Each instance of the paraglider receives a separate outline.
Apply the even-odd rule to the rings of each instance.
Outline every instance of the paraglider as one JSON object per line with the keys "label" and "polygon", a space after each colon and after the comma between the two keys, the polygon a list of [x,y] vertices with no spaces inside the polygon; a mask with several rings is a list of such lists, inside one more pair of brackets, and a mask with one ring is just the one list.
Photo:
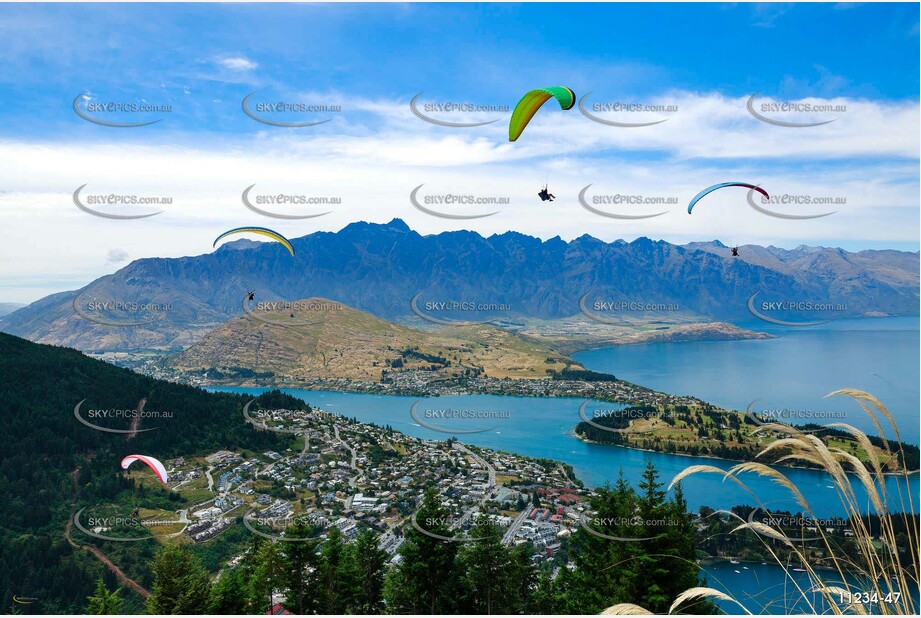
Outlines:
{"label": "paraglider", "polygon": [[570,88],[559,86],[530,90],[518,103],[513,111],[509,125],[509,141],[514,142],[519,138],[534,115],[551,97],[556,99],[562,110],[567,111],[575,105],[575,94]]}
{"label": "paraglider", "polygon": [[546,184],[538,194],[542,201],[552,201],[555,199],[555,195],[549,193],[547,185]]}
{"label": "paraglider", "polygon": [[[518,103],[513,111],[509,124],[509,141],[514,142],[521,136],[528,124],[540,108],[551,98],[555,98],[563,111],[570,110],[574,106],[576,97],[573,91],[567,87],[561,86],[554,86],[532,90],[526,93]],[[556,197],[548,191],[547,183],[538,194],[542,201],[553,201]]]}
{"label": "paraglider", "polygon": [[139,461],[151,468],[161,482],[165,485],[168,483],[168,477],[166,469],[160,461],[155,458],[143,455],[136,454],[127,456],[121,461],[121,468],[127,470],[134,462]]}
{"label": "paraglider", "polygon": [[697,202],[710,193],[723,188],[737,186],[746,188],[757,191],[767,198],[770,197],[765,190],[753,184],[738,182],[726,182],[710,186],[699,193],[691,200],[688,206],[688,214],[691,214],[693,209]]}
{"label": "paraglider", "polygon": [[[736,186],[746,188],[752,191],[756,191],[769,199],[771,198],[766,191],[760,187],[749,183],[737,182],[725,182],[710,186],[698,193],[690,202],[688,206],[688,214],[691,214],[694,207],[701,199],[712,192],[723,188]],[[731,257],[739,257],[739,247],[735,245],[730,248],[731,253]]]}
{"label": "paraglider", "polygon": [[248,226],[232,229],[225,232],[218,236],[213,243],[213,247],[216,247],[219,241],[228,236],[236,234],[247,233],[251,233],[263,235],[268,237],[283,245],[292,255],[295,255],[295,251],[289,240],[280,234],[268,228]]}

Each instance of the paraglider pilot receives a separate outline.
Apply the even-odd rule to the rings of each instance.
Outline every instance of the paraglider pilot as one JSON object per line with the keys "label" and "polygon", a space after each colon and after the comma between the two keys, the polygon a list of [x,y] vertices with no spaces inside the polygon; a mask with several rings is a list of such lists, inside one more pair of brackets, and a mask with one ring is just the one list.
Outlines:
{"label": "paraglider pilot", "polygon": [[739,247],[732,247],[731,250],[731,255],[734,257],[739,257],[738,248]]}
{"label": "paraglider pilot", "polygon": [[545,185],[538,194],[542,201],[552,201],[555,199],[555,195],[548,193],[548,187]]}

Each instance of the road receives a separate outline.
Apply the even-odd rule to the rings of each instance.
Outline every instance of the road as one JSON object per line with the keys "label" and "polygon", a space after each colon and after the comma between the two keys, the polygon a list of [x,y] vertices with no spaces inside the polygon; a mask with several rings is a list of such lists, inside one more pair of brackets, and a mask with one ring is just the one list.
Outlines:
{"label": "road", "polygon": [[146,398],[143,398],[138,401],[136,408],[136,414],[132,420],[130,426],[130,433],[126,435],[126,439],[130,440],[137,435],[138,430],[147,400]]}
{"label": "road", "polygon": [[[494,496],[496,483],[496,471],[488,462],[459,442],[453,442],[453,448],[466,454],[485,470],[487,471],[487,486],[480,504],[484,503]],[[465,525],[479,510],[479,506],[474,506],[466,511],[452,524],[451,529],[456,529]]]}
{"label": "road", "polygon": [[482,467],[487,470],[488,476],[487,486],[491,489],[496,486],[496,470],[491,464],[459,442],[453,442],[453,446],[454,448],[463,452],[468,455]]}
{"label": "road", "polygon": [[502,541],[503,545],[511,545],[518,530],[527,518],[531,510],[531,506],[526,506],[513,522],[503,536]]}
{"label": "road", "polygon": [[334,425],[334,431],[336,440],[340,442],[350,453],[351,456],[350,467],[355,470],[357,463],[357,455],[354,449],[345,442],[340,436],[339,431],[339,427],[336,425]]}
{"label": "road", "polygon": [[[356,488],[358,479],[363,475],[357,470],[357,454],[355,450],[340,437],[338,425],[334,425],[334,432],[336,440],[342,444],[349,452],[351,456],[350,464],[350,468],[356,472],[355,476],[351,477],[349,480],[349,488]],[[350,508],[351,497],[346,505],[346,508]]]}
{"label": "road", "polygon": [[577,485],[569,476],[565,468],[561,464],[557,467],[561,474],[568,482],[572,487],[577,487]]}
{"label": "road", "polygon": [[[481,466],[486,469],[488,474],[487,489],[484,495],[483,502],[493,496],[496,485],[496,470],[490,463],[469,449],[464,445],[458,442],[454,442],[453,447],[458,450],[463,452],[468,455]],[[505,533],[502,539],[502,543],[509,546],[513,541],[518,530],[527,518],[531,509],[527,506],[516,518]],[[461,525],[474,514],[475,509],[469,509],[455,525]]]}

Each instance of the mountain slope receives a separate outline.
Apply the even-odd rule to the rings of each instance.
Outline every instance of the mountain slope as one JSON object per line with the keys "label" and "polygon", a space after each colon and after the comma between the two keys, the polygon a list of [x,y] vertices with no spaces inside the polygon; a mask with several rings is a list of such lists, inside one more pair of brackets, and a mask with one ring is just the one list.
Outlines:
{"label": "mountain slope", "polygon": [[[511,315],[550,319],[578,315],[580,298],[589,293],[608,299],[677,305],[685,320],[751,320],[746,301],[755,291],[774,298],[845,304],[848,308],[834,317],[915,314],[919,311],[918,254],[892,251],[865,251],[854,254],[837,249],[801,247],[793,250],[744,246],[740,258],[725,257],[726,248],[707,243],[680,246],[645,238],[607,243],[586,235],[567,243],[558,237],[545,241],[514,232],[484,237],[468,230],[421,236],[396,219],[387,224],[352,223],[336,233],[320,232],[292,240],[298,255],[292,256],[276,243],[232,243],[206,255],[173,259],[153,258],[138,260],[78,291],[55,294],[0,319],[0,330],[38,341],[90,350],[125,350],[137,348],[186,348],[229,318],[241,315],[243,297],[254,289],[258,299],[273,301],[319,297],[332,298],[391,321],[411,316],[410,301],[418,294],[440,299],[477,299],[509,305]],[[94,302],[143,303],[157,307],[150,311],[113,311],[89,309]]]}
{"label": "mountain slope", "polygon": [[[4,428],[7,435],[0,464],[0,544],[3,548],[0,564],[0,581],[6,613],[11,613],[13,595],[38,599],[27,608],[41,614],[78,614],[84,612],[97,577],[106,577],[111,588],[116,582],[93,556],[70,546],[63,538],[74,494],[78,496],[77,509],[144,495],[146,505],[157,501],[178,507],[184,505],[178,495],[158,488],[139,488],[135,480],[120,473],[120,458],[133,453],[148,454],[163,459],[242,445],[256,450],[281,449],[288,443],[275,433],[256,430],[241,414],[248,397],[224,393],[210,393],[192,387],[160,381],[85,356],[74,350],[38,344],[0,333],[0,397],[4,403]],[[81,416],[109,429],[130,429],[132,418],[110,415],[100,420],[89,411],[136,411],[140,400],[145,400],[144,411],[161,413],[157,419],[142,418],[139,429],[148,429],[130,437],[94,430],[75,419],[75,406],[82,401]],[[152,584],[145,543],[113,543],[119,547],[105,549],[123,556],[118,566],[147,588]],[[142,609],[126,590],[128,612],[139,613]],[[81,536],[81,543],[91,543],[87,536]]]}
{"label": "mountain slope", "polygon": [[240,369],[297,380],[328,379],[379,380],[383,371],[394,373],[414,369],[432,370],[443,378],[484,373],[493,377],[546,377],[548,369],[559,371],[567,366],[582,367],[544,344],[490,325],[457,325],[430,331],[418,330],[391,323],[370,314],[324,299],[315,298],[295,302],[301,306],[319,307],[307,319],[281,308],[252,313],[229,321],[206,335],[202,341],[166,362],[167,366],[180,371],[205,371],[216,368],[224,374]]}

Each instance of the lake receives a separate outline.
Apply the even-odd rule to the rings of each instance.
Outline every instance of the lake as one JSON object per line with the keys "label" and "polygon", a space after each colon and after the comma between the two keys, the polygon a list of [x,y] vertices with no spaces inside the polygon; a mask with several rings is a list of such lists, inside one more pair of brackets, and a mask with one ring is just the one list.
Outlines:
{"label": "lake", "polygon": [[917,317],[839,320],[813,327],[784,327],[761,322],[743,325],[748,328],[777,335],[775,339],[665,343],[625,346],[580,352],[573,357],[590,369],[614,374],[619,378],[676,395],[692,395],[725,408],[744,410],[755,400],[754,411],[772,413],[776,418],[793,424],[846,422],[872,434],[878,433],[867,416],[855,402],[843,396],[822,400],[827,393],[844,388],[855,388],[869,392],[881,400],[897,420],[903,441],[917,445],[919,441],[919,400],[921,396],[919,377],[919,321]]}
{"label": "lake", "polygon": [[[748,610],[754,614],[786,615],[793,614],[830,614],[829,608],[818,593],[801,594],[796,587],[808,592],[814,585],[806,572],[786,571],[776,563],[761,563],[743,562],[739,565],[719,560],[704,562],[701,566],[701,576],[707,578],[707,585],[728,593]],[[867,581],[849,575],[845,578],[851,592],[864,591],[869,592],[874,589]],[[840,585],[841,577],[835,571],[817,571],[818,575],[829,585]],[[732,602],[721,601],[717,604],[728,614],[741,614],[739,606]],[[910,590],[898,592],[911,595],[918,604],[919,594],[917,585],[910,585]],[[882,613],[879,605],[870,605],[870,611],[876,614]]]}
{"label": "lake", "polygon": [[[876,434],[861,408],[844,397],[822,400],[821,396],[841,387],[863,388],[878,395],[897,417],[904,440],[917,442],[919,430],[919,322],[914,317],[836,321],[814,328],[771,327],[776,339],[691,342],[623,346],[582,352],[574,356],[587,367],[666,392],[693,395],[727,408],[744,409],[757,398],[756,410],[790,410],[798,413],[787,421],[847,422]],[[394,428],[420,438],[443,439],[452,434],[470,444],[567,462],[587,485],[598,486],[615,479],[620,472],[635,484],[648,460],[653,462],[666,482],[690,465],[707,463],[726,470],[736,462],[656,453],[582,442],[572,432],[579,419],[580,399],[469,395],[428,398],[282,389],[324,410]],[[756,503],[748,490],[713,474],[693,476],[683,482],[690,509],[696,510],[703,504],[717,509]],[[813,470],[783,468],[784,473],[804,492],[819,517],[841,515],[845,510],[827,475]],[[749,490],[770,508],[799,510],[785,489],[768,480],[749,475],[744,478]],[[228,388],[219,390],[257,394],[266,389]],[[912,492],[918,502],[918,475],[912,476]],[[887,481],[892,495],[898,494],[896,477]],[[863,502],[866,495],[859,486],[857,492]],[[600,403],[596,406],[612,408],[614,404]],[[439,416],[448,411],[454,420]]]}
{"label": "lake", "polygon": [[[580,352],[574,356],[587,367],[669,393],[693,395],[721,406],[743,410],[757,398],[756,411],[786,411],[788,422],[847,422],[876,433],[859,407],[841,397],[823,401],[821,396],[841,387],[861,388],[879,396],[897,418],[904,441],[919,442],[919,331],[917,318],[888,318],[871,320],[844,320],[808,329],[757,325],[746,326],[778,335],[777,339],[635,345]],[[452,434],[465,443],[570,463],[583,482],[594,487],[615,479],[620,471],[634,484],[648,461],[652,461],[666,482],[688,466],[705,463],[727,470],[734,462],[663,454],[585,443],[572,435],[584,400],[568,398],[539,398],[473,395],[420,399],[411,397],[281,389],[325,410],[395,429],[425,439],[444,439]],[[704,566],[712,586],[729,591],[752,611],[764,613],[810,612],[801,599],[795,606],[781,601],[791,591],[791,582],[777,564],[745,564],[745,568],[722,561]],[[755,504],[754,496],[731,481],[723,483],[717,475],[698,475],[682,482],[690,509],[697,510],[702,505],[727,509],[740,504]],[[807,497],[818,517],[839,516],[845,511],[828,477],[818,471],[780,468]],[[773,509],[799,510],[785,489],[769,481],[748,475],[744,477],[750,491],[765,505]],[[223,388],[214,390],[257,394],[267,389]],[[918,475],[912,476],[911,493],[918,504]],[[897,478],[888,479],[889,495],[897,495]],[[588,409],[617,407],[610,403],[591,402]],[[722,604],[729,613],[739,612],[731,604]],[[859,501],[866,495],[858,488]]]}
{"label": "lake", "polygon": [[[631,483],[638,483],[643,469],[651,460],[666,482],[690,465],[706,463],[726,470],[737,462],[649,452],[613,446],[587,443],[575,437],[572,431],[580,419],[579,409],[585,400],[572,398],[542,398],[487,395],[463,395],[419,399],[414,397],[280,389],[321,409],[365,422],[388,425],[399,431],[421,438],[443,440],[453,436],[466,443],[537,457],[556,459],[571,464],[576,474],[589,486],[598,486],[615,479],[621,470]],[[756,503],[751,494],[731,481],[723,483],[719,474],[692,476],[683,482],[689,508],[696,511],[701,505],[722,508]],[[844,511],[836,491],[825,474],[812,470],[784,468],[784,473],[805,493],[819,517],[841,515]],[[765,505],[775,509],[797,509],[787,490],[765,479],[749,475],[745,479],[750,489]],[[269,389],[232,387],[218,390],[256,395]],[[442,411],[467,412],[467,418],[443,419],[436,417]],[[888,479],[890,488],[896,491],[897,478]],[[597,407],[612,408],[612,403],[597,403]],[[459,431],[488,430],[465,435]],[[426,428],[418,420],[443,430]],[[858,487],[857,494],[864,500],[866,494]],[[912,483],[917,491],[917,475]],[[489,418],[469,418],[476,415]]]}
{"label": "lake", "polygon": [[[387,425],[407,434],[428,439],[444,439],[455,434],[463,442],[538,457],[548,457],[571,464],[579,478],[593,486],[613,480],[620,470],[635,485],[647,461],[652,461],[666,482],[689,465],[705,463],[727,470],[734,462],[653,453],[617,447],[584,443],[572,435],[583,400],[473,395],[420,399],[409,397],[281,389],[322,409],[366,422]],[[792,609],[799,613],[811,613],[806,602],[797,599],[783,570],[776,564],[747,564],[748,570],[724,561],[704,566],[710,585],[731,594],[756,613],[783,614]],[[728,508],[741,504],[756,504],[752,496],[732,482],[722,483],[715,474],[689,477],[683,483],[689,508],[695,510],[704,504],[717,508]],[[840,515],[844,510],[828,478],[818,471],[784,468],[783,472],[801,489],[811,502],[818,518]],[[784,488],[763,479],[746,475],[746,482],[766,507],[776,509],[799,510]],[[427,414],[449,411],[471,411],[490,418],[467,418],[443,419]],[[257,395],[268,389],[246,388],[221,388],[217,390]],[[729,602],[719,602],[728,613],[738,613],[739,609]],[[489,429],[483,432],[462,435],[451,433],[455,430]],[[912,492],[918,496],[918,479],[916,475],[912,481]],[[447,433],[422,426],[418,421],[444,429]],[[889,480],[890,491],[895,491],[895,478]],[[612,407],[608,402],[598,406]]]}

